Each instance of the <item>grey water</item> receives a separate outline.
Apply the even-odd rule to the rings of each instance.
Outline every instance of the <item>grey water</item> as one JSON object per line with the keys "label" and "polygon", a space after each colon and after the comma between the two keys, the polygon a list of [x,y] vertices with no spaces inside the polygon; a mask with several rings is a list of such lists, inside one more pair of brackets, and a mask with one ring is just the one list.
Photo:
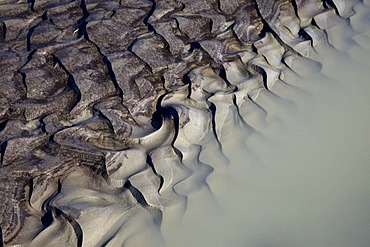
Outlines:
{"label": "grey water", "polygon": [[[328,31],[330,44],[318,44],[307,60],[300,58],[292,61],[291,68],[284,71],[281,80],[276,82],[270,91],[261,91],[255,103],[257,108],[263,113],[245,118],[252,130],[243,135],[243,129],[238,130],[229,126],[228,139],[222,142],[225,155],[230,159],[230,163],[218,167],[207,179],[211,193],[206,187],[189,196],[185,214],[181,220],[161,229],[168,246],[207,246],[286,247],[290,246],[307,247],[359,247],[370,246],[370,57],[370,27],[368,20],[359,25],[353,17],[354,24],[348,32],[353,32],[350,38],[334,29]],[[217,162],[208,157],[207,163]]]}

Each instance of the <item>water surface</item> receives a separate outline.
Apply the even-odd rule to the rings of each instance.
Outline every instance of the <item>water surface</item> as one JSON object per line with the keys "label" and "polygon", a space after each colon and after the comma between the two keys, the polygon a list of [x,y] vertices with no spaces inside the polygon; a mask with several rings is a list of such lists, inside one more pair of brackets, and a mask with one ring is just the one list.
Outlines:
{"label": "water surface", "polygon": [[[170,226],[163,224],[162,231],[169,246],[234,246],[267,247],[271,246],[334,247],[346,246],[361,247],[370,245],[370,162],[370,102],[369,98],[370,86],[369,44],[370,32],[368,20],[361,19],[356,15],[351,18],[351,26],[344,24],[328,30],[330,44],[322,43],[315,47],[316,53],[311,50],[310,60],[298,59],[291,62],[291,70],[286,69],[280,79],[270,91],[262,90],[254,103],[258,111],[244,118],[249,127],[237,129],[235,122],[223,127],[228,133],[222,142],[223,149],[230,162],[219,165],[207,179],[210,190],[206,187],[189,196],[186,212],[182,220]],[[205,154],[202,162],[210,164],[220,162]]]}

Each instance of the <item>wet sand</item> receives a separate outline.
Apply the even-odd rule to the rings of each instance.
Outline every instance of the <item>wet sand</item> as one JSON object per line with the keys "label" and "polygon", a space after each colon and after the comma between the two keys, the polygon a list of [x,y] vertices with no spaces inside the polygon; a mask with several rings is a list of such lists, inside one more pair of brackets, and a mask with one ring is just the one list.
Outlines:
{"label": "wet sand", "polygon": [[[1,152],[0,195],[10,200],[2,202],[0,211],[3,241],[10,246],[26,245],[35,246],[76,246],[180,247],[184,246],[311,247],[367,246],[370,241],[368,233],[370,229],[370,152],[369,62],[370,52],[370,1],[334,1],[335,8],[331,4],[312,1],[315,6],[294,6],[290,3],[256,0],[244,6],[258,20],[254,24],[242,14],[239,20],[247,20],[248,24],[226,22],[209,3],[210,18],[193,18],[191,13],[199,8],[192,0],[184,10],[172,7],[185,16],[175,16],[178,28],[169,28],[175,21],[167,14],[168,9],[153,1],[142,1],[137,10],[125,2],[107,2],[102,6],[82,1],[60,6],[48,6],[46,2],[21,3],[23,13],[30,12],[30,21],[41,21],[36,27],[25,26],[26,36],[15,37],[14,45],[26,43],[26,51],[12,51],[23,56],[29,52],[28,61],[17,71],[29,87],[18,91],[7,84],[21,100],[7,96],[0,111],[5,120],[1,124]],[[66,25],[62,43],[51,48],[33,48],[49,44],[30,40],[43,32],[42,24],[58,33],[46,14],[37,16],[41,8],[61,10],[63,18],[55,19],[56,23],[62,22],[71,9],[75,11]],[[137,25],[130,44],[127,37],[115,35],[107,44],[101,34],[127,19]],[[40,83],[37,75],[54,71],[63,83],[49,79],[48,84]],[[3,38],[11,39],[15,33],[11,21],[5,20],[2,27]],[[8,65],[9,82],[13,79],[12,72],[22,60],[21,56]],[[220,8],[226,13],[236,13],[229,1],[220,1]],[[206,27],[210,21],[220,24],[201,32],[195,26]],[[220,33],[211,40],[203,38],[214,29]],[[44,86],[53,97],[37,89],[37,82]],[[131,33],[131,26],[120,26],[122,33]],[[74,23],[79,23],[79,28],[70,36]],[[270,15],[272,6],[282,15]],[[110,8],[112,12],[109,18],[104,11]],[[6,50],[5,55],[9,58],[14,54]],[[139,14],[142,21],[132,21]],[[201,42],[191,42],[199,36]]]}

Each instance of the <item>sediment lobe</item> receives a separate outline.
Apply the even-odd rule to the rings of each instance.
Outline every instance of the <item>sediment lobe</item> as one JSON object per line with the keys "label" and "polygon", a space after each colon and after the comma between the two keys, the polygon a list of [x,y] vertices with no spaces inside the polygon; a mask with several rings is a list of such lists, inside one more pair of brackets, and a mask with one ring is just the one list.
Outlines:
{"label": "sediment lobe", "polygon": [[[289,70],[301,76],[319,72],[321,68],[318,62],[310,61],[310,67],[297,71],[294,67],[294,59],[305,60],[318,44],[325,43],[342,50],[348,49],[337,39],[330,40],[337,23],[350,23],[350,28],[358,33],[354,12],[370,7],[367,1],[260,1],[191,1],[183,0],[145,1],[4,1],[0,2],[0,72],[0,139],[1,147],[0,192],[3,199],[0,204],[1,234],[5,245],[45,245],[47,241],[69,245],[88,246],[99,245],[114,246],[133,243],[140,247],[138,232],[144,232],[153,242],[162,243],[159,226],[167,222],[166,213],[174,208],[179,216],[185,213],[188,195],[204,187],[210,189],[205,179],[215,170],[228,162],[222,151],[222,143],[230,132],[230,122],[248,132],[259,127],[251,125],[249,120],[263,119],[266,113],[255,102],[260,92],[269,92],[275,83],[283,80],[282,71]],[[368,33],[356,36],[360,43],[369,39]],[[206,158],[211,156],[219,162],[208,164]]]}

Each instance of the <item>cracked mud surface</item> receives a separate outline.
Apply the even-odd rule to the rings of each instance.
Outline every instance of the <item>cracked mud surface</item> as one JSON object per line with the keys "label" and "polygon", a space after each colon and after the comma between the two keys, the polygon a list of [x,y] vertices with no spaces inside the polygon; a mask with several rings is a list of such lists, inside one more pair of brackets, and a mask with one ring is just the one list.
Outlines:
{"label": "cracked mud surface", "polygon": [[[249,128],[246,120],[250,111],[261,115],[265,114],[254,102],[261,90],[269,91],[277,80],[281,80],[281,70],[292,67],[293,58],[306,59],[309,50],[317,44],[328,41],[327,30],[337,22],[350,20],[355,4],[366,6],[366,1],[272,0],[202,0],[198,1],[186,0],[55,1],[51,0],[17,1],[0,1],[0,133],[1,155],[0,178],[0,212],[2,241],[6,245],[24,245],[39,246],[58,243],[70,246],[115,246],[151,224],[161,224],[165,208],[176,205],[182,215],[186,210],[186,197],[202,186],[207,186],[206,178],[215,168],[201,160],[202,153],[210,153],[226,164],[227,160],[222,151],[222,141],[228,133],[222,126],[232,118],[237,118],[240,125]],[[90,219],[98,212],[108,207],[111,213],[102,213],[102,219]],[[320,70],[320,64],[314,63],[310,74]],[[94,225],[106,229],[97,234],[93,230]],[[141,217],[143,223],[135,223],[135,217]],[[209,148],[202,147],[204,143],[212,143]]]}

